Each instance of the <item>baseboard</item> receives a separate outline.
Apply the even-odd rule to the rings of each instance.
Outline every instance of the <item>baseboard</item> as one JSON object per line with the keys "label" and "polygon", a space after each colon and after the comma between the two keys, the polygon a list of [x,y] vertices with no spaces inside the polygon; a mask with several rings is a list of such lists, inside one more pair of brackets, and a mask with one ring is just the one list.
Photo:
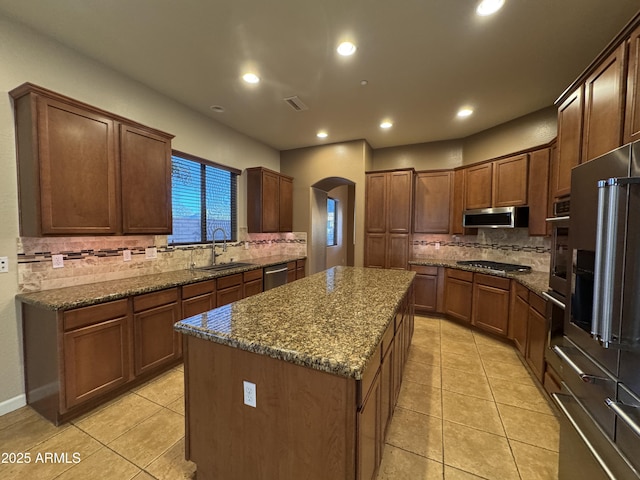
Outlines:
{"label": "baseboard", "polygon": [[19,395],[4,401],[0,402],[0,416],[4,415],[26,405],[26,394],[21,394]]}

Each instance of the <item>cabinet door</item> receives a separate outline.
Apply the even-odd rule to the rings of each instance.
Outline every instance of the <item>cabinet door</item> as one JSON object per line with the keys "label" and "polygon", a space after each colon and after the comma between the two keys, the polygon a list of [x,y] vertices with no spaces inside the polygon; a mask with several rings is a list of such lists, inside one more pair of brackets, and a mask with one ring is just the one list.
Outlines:
{"label": "cabinet door", "polygon": [[121,317],[64,333],[64,360],[66,407],[70,408],[92,398],[103,394],[125,383],[129,380],[130,361],[129,356],[129,317]]}
{"label": "cabinet door", "polygon": [[397,171],[388,173],[387,222],[389,233],[402,233],[407,234],[411,232],[412,209],[413,197],[413,170],[409,171]]}
{"label": "cabinet door", "polygon": [[286,177],[280,176],[279,181],[279,232],[289,232],[293,231],[293,183],[292,179]]}
{"label": "cabinet door", "polygon": [[279,208],[279,197],[280,178],[278,175],[267,171],[262,171],[262,232],[278,232],[280,219]]}
{"label": "cabinet door", "polygon": [[508,334],[509,318],[509,290],[505,290],[491,286],[474,283],[473,288],[473,301],[472,324],[485,330],[504,336]]}
{"label": "cabinet door", "polygon": [[471,302],[473,292],[472,283],[458,279],[446,277],[444,307],[445,313],[450,316],[466,322],[470,322],[471,318],[472,303]]}
{"label": "cabinet door", "polygon": [[550,148],[545,148],[531,153],[529,158],[528,193],[529,215],[529,235],[532,236],[538,235],[543,236],[547,235],[547,224],[546,219],[548,215],[549,182],[550,158]]}
{"label": "cabinet door", "polygon": [[216,303],[216,298],[215,293],[208,293],[187,299],[182,301],[182,317],[187,318],[216,308],[215,301]]}
{"label": "cabinet door", "polygon": [[358,473],[357,478],[360,480],[374,480],[376,475],[381,456],[380,409],[380,374],[377,374],[369,391],[368,396],[357,416],[357,445]]}
{"label": "cabinet door", "polygon": [[367,234],[365,237],[365,267],[382,268],[386,267],[387,234]]}
{"label": "cabinet door", "polygon": [[450,171],[429,173],[424,172],[416,174],[415,189],[414,216],[414,232],[421,233],[449,233],[450,225],[451,209],[452,179],[454,174]]}
{"label": "cabinet door", "polygon": [[254,280],[244,283],[244,293],[243,297],[246,298],[257,294],[263,292],[263,281],[261,277],[260,279]]}
{"label": "cabinet door", "polygon": [[450,234],[464,234],[463,221],[463,212],[465,208],[464,202],[465,194],[465,179],[466,169],[455,170],[453,176],[453,194],[451,210]]}
{"label": "cabinet door", "polygon": [[466,188],[465,197],[465,209],[474,209],[487,208],[491,207],[492,197],[492,163],[486,163],[481,165],[470,167],[466,169],[466,175],[465,184]]}
{"label": "cabinet door", "polygon": [[415,300],[415,307],[416,311],[428,313],[435,312],[437,311],[437,302],[438,280],[438,276],[426,275],[416,275],[414,282]]}
{"label": "cabinet door", "polygon": [[406,270],[408,267],[409,235],[403,234],[388,234],[388,247],[386,268]]}
{"label": "cabinet door", "polygon": [[626,51],[626,44],[624,41],[597,69],[587,80],[585,84],[583,139],[581,162],[585,162],[597,157],[621,145],[622,139],[625,91]]}
{"label": "cabinet door", "polygon": [[527,348],[527,354],[526,356],[527,362],[538,379],[542,382],[544,377],[546,363],[544,356],[547,343],[547,334],[548,330],[546,318],[530,306],[528,317]]}
{"label": "cabinet door", "polygon": [[367,233],[386,233],[387,229],[387,189],[386,185],[387,179],[385,173],[370,173],[366,175],[366,227]]}
{"label": "cabinet door", "polygon": [[578,87],[558,108],[558,121],[557,160],[552,177],[554,182],[551,187],[554,199],[570,194],[571,182],[571,169],[580,163],[582,138],[583,96],[583,87]]}
{"label": "cabinet door", "polygon": [[492,207],[500,207],[525,205],[529,202],[527,196],[528,190],[528,155],[524,154],[492,162],[493,164]]}
{"label": "cabinet door", "polygon": [[640,140],[640,26],[631,34],[629,42],[628,61],[627,88],[625,116],[625,126],[624,143]]}
{"label": "cabinet door", "polygon": [[288,269],[287,272],[287,283],[291,283],[297,279],[297,269],[293,268],[294,269]]}
{"label": "cabinet door", "polygon": [[[116,149],[114,123],[110,118],[41,96],[37,101],[38,117],[38,155],[40,164],[39,181],[37,171],[21,169],[21,196],[29,195],[30,199],[40,197],[40,210],[21,212],[25,225],[23,234],[37,235],[39,226],[43,235],[79,234],[88,235],[117,233],[119,226],[119,211]],[[29,228],[40,217],[41,225]],[[25,209],[31,202],[23,202]],[[28,214],[31,218],[24,218]]]}
{"label": "cabinet door", "polygon": [[121,179],[122,191],[122,211],[123,233],[148,234],[170,234],[172,230],[171,166],[171,144],[169,138],[160,136],[142,129],[122,124],[120,130]]}
{"label": "cabinet door", "polygon": [[388,429],[391,422],[395,405],[394,400],[394,360],[395,352],[393,340],[383,359],[380,372],[381,379],[380,383],[381,389],[381,402],[380,419],[381,439],[384,444],[386,438]]}
{"label": "cabinet door", "polygon": [[238,301],[242,299],[243,291],[243,285],[236,285],[231,287],[217,290],[217,307],[225,305]]}
{"label": "cabinet door", "polygon": [[178,304],[174,302],[134,314],[134,367],[136,376],[177,359],[179,352],[177,343],[177,335],[173,328],[175,322],[180,321],[180,310]]}
{"label": "cabinet door", "polygon": [[528,325],[529,307],[528,302],[523,298],[514,292],[513,299],[513,303],[510,318],[511,331],[515,345],[522,354],[526,355],[527,335]]}

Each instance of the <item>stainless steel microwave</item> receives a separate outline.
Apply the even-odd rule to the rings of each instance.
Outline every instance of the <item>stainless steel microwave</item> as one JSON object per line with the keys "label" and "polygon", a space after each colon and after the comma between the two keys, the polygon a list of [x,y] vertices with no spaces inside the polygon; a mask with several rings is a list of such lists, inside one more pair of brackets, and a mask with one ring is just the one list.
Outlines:
{"label": "stainless steel microwave", "polygon": [[528,227],[529,211],[529,206],[519,206],[515,207],[503,207],[480,209],[470,210],[466,210],[463,215],[463,226],[470,228],[509,228]]}

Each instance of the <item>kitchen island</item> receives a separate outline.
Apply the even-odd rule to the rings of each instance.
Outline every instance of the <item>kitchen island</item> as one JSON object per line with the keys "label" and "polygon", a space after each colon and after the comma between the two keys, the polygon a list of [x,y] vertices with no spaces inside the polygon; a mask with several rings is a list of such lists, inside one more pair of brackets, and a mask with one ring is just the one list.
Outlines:
{"label": "kitchen island", "polygon": [[184,335],[186,425],[186,457],[197,464],[199,480],[216,479],[369,479],[374,478],[381,458],[384,439],[399,391],[404,363],[413,332],[412,291],[414,272],[347,267],[335,267],[304,279],[184,320],[176,324],[176,329]]}

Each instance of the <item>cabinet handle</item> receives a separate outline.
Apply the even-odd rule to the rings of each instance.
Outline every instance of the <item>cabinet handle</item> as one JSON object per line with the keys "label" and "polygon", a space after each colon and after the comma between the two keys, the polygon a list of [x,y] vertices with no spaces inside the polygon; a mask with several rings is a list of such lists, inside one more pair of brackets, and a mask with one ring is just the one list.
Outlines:
{"label": "cabinet handle", "polygon": [[605,378],[596,376],[589,374],[585,373],[573,360],[564,352],[560,346],[557,345],[553,347],[553,351],[580,377],[583,382],[588,383],[594,384],[598,380],[605,380]]}
{"label": "cabinet handle", "polygon": [[604,401],[610,409],[640,438],[640,426],[624,409],[631,409],[640,411],[640,407],[626,405],[620,402],[615,402],[609,398]]}
{"label": "cabinet handle", "polygon": [[562,309],[565,310],[566,307],[565,304],[555,298],[547,293],[548,292],[541,292],[543,297]]}
{"label": "cabinet handle", "polygon": [[287,269],[286,267],[281,269],[270,271],[265,271],[265,275],[273,274],[278,273],[280,273],[288,270]]}

